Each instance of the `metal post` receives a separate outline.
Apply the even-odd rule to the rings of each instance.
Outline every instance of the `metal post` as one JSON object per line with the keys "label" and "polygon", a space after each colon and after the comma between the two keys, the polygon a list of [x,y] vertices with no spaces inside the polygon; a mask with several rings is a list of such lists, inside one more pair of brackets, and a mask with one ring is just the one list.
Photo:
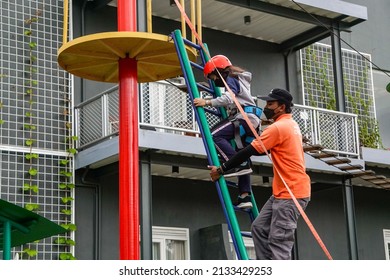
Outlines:
{"label": "metal post", "polygon": [[4,221],[3,224],[3,260],[10,260],[11,258],[11,225],[10,221]]}
{"label": "metal post", "polygon": [[358,260],[358,248],[356,232],[356,223],[354,203],[353,197],[353,189],[351,183],[351,179],[343,180],[343,193],[344,209],[346,218],[347,226],[347,234],[349,254],[349,258],[352,260]]}
{"label": "metal post", "polygon": [[343,75],[342,60],[341,39],[341,34],[337,23],[332,28],[331,36],[332,52],[333,70],[334,78],[335,94],[337,110],[341,112],[346,112],[345,107],[344,84]]}
{"label": "metal post", "polygon": [[146,151],[146,153],[141,159],[141,186],[140,190],[141,204],[141,210],[140,214],[141,218],[141,252],[142,260],[153,260],[152,247],[152,190],[151,168],[150,151]]}
{"label": "metal post", "polygon": [[[138,260],[140,255],[139,244],[139,182],[138,137],[138,94],[137,71],[137,64],[135,59],[127,57],[119,60],[119,216],[120,260]],[[118,0],[118,31],[137,31],[137,19],[136,0]]]}
{"label": "metal post", "polygon": [[[342,63],[341,36],[337,23],[332,29],[331,35],[333,68],[337,110],[341,112],[345,112],[346,108],[344,90],[343,70]],[[359,259],[358,258],[357,241],[356,234],[355,211],[354,206],[352,185],[351,184],[351,180],[349,179],[347,184],[343,179],[343,192],[344,208],[346,217],[347,227],[347,234],[350,259],[355,260]]]}

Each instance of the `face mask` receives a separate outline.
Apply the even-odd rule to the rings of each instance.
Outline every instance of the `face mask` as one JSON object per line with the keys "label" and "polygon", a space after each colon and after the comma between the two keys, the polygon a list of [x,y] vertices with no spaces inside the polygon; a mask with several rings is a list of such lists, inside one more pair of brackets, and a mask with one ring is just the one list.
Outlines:
{"label": "face mask", "polygon": [[275,109],[264,108],[263,112],[267,119],[273,119],[273,118],[276,113],[275,114]]}
{"label": "face mask", "polygon": [[[224,87],[225,85],[223,81],[220,77],[218,73],[216,73],[214,74],[218,77],[217,78],[214,82],[217,87]],[[228,72],[227,71],[223,71],[224,72],[221,72],[222,77],[226,80],[228,76]]]}
{"label": "face mask", "polygon": [[219,78],[214,81],[215,85],[215,86],[220,87],[224,87],[224,84],[222,79]]}

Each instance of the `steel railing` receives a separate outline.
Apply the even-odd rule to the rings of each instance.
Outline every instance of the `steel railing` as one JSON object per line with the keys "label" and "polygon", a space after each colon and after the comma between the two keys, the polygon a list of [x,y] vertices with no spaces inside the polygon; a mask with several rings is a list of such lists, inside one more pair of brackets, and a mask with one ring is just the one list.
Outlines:
{"label": "steel railing", "polygon": [[[139,123],[141,128],[168,133],[173,133],[186,135],[199,136],[199,130],[195,121],[192,105],[187,93],[179,88],[183,85],[181,79],[174,79],[169,82],[164,81],[140,84],[139,97]],[[359,156],[359,145],[357,115],[299,105],[294,105],[293,110],[293,117],[299,125],[304,136],[309,139],[311,144],[320,144],[328,151],[350,156]],[[82,103],[75,108],[76,129],[78,137],[78,148],[82,149],[117,134],[119,129],[118,92],[118,85],[99,94],[93,98]],[[219,120],[211,114],[207,117],[211,126]]]}

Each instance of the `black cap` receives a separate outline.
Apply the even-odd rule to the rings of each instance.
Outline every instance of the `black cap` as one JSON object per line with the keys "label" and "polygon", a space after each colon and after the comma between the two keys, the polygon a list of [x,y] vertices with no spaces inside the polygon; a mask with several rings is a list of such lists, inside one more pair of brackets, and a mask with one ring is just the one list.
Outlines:
{"label": "black cap", "polygon": [[267,101],[278,101],[284,104],[288,105],[293,106],[292,99],[293,101],[293,98],[291,94],[286,90],[277,88],[273,89],[272,89],[268,96],[258,96],[258,98]]}

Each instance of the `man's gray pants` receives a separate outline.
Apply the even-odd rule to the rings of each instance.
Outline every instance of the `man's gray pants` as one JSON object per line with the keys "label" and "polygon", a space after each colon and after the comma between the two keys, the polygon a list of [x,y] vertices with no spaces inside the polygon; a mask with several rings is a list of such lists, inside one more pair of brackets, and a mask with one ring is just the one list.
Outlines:
{"label": "man's gray pants", "polygon": [[[294,235],[300,213],[292,199],[276,199],[272,195],[265,204],[252,224],[252,235],[257,259],[262,260],[290,260],[295,237]],[[310,199],[308,197],[303,199],[297,199],[302,208],[305,209]]]}

